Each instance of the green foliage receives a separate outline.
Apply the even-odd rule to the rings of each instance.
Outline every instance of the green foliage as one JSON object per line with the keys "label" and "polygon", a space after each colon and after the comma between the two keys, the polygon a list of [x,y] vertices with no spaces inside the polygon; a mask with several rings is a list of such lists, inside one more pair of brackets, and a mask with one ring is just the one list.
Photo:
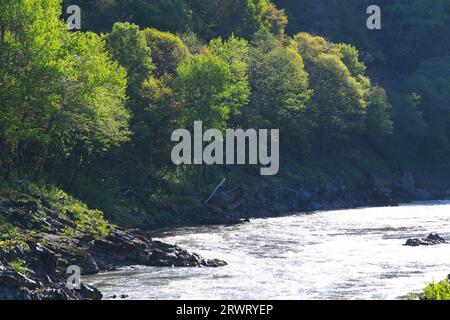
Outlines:
{"label": "green foliage", "polygon": [[46,122],[59,107],[58,101],[61,95],[60,81],[64,71],[65,61],[55,58],[61,54],[64,37],[64,23],[57,18],[61,8],[56,0],[29,0],[20,2],[7,0],[2,2],[0,9],[1,39],[0,52],[0,122],[1,134],[6,150],[2,150],[1,154],[4,158],[5,151],[14,152],[22,139],[45,143],[50,140]]}
{"label": "green foliage", "polygon": [[450,300],[450,282],[448,276],[446,279],[438,283],[432,282],[434,283],[429,284],[424,290],[423,296],[423,300]]}
{"label": "green foliage", "polygon": [[364,74],[366,68],[364,64],[360,61],[359,54],[358,50],[354,46],[347,44],[339,44],[332,47],[335,54],[339,56],[342,61],[347,67],[349,69],[353,76]]}
{"label": "green foliage", "polygon": [[134,0],[110,0],[106,1],[78,0],[64,0],[65,7],[69,5],[79,5],[83,10],[82,21],[83,29],[99,32],[109,32],[115,22],[119,21],[137,24],[143,28],[151,27],[156,29],[173,33],[192,31],[198,34],[204,39],[208,40],[219,36],[227,38],[233,34],[248,39],[262,27],[271,27],[274,32],[282,34],[287,23],[287,18],[283,11],[278,9],[268,0],[211,0],[207,1],[189,0],[154,0],[150,1]]}
{"label": "green foliage", "polygon": [[144,31],[148,45],[151,48],[153,60],[157,68],[158,75],[161,76],[166,73],[175,74],[178,66],[184,58],[185,59],[189,54],[189,49],[178,36],[167,32],[162,32],[152,28],[144,30]]}
{"label": "green foliage", "polygon": [[205,45],[203,41],[198,35],[191,31],[187,31],[180,34],[179,35],[180,38],[183,42],[188,48],[190,53],[193,54],[198,54],[202,52],[205,46]]}
{"label": "green foliage", "polygon": [[312,92],[309,88],[308,75],[305,70],[303,60],[296,47],[292,45],[286,47],[265,29],[264,30],[255,35],[254,47],[250,54],[250,82],[252,91],[251,102],[252,109],[247,116],[250,127],[262,128],[271,127],[284,129],[285,141],[297,141],[301,149],[306,147],[308,131],[307,108]]}
{"label": "green foliage", "polygon": [[285,33],[286,26],[288,25],[288,19],[283,8],[282,10],[278,9],[275,5],[269,2],[266,7],[264,13],[264,17],[266,21],[270,24],[270,29],[272,33],[280,37],[283,37]]}
{"label": "green foliage", "polygon": [[7,250],[16,247],[14,246],[19,246],[23,250],[28,250],[29,248],[25,240],[26,240],[24,236],[19,229],[11,225],[12,224],[2,222],[0,226],[0,249]]}
{"label": "green foliage", "polygon": [[73,217],[75,226],[74,230],[75,230],[83,235],[86,234],[99,238],[108,235],[112,227],[109,223],[105,220],[102,212],[98,210],[89,210],[86,204],[67,196],[63,194],[61,196],[66,196],[67,200],[66,204],[61,208],[63,212],[73,214]]}
{"label": "green foliage", "polygon": [[163,30],[174,32],[181,31],[188,27],[192,26],[192,11],[186,0],[153,0],[149,1],[137,0],[101,0],[97,1],[87,0],[64,0],[64,6],[75,5],[79,5],[83,9],[82,19],[83,31],[86,27],[89,30],[97,32],[110,32],[113,25],[116,21],[134,23],[146,28],[150,26]]}
{"label": "green foliage", "polygon": [[240,104],[227,103],[227,98],[231,95],[232,84],[232,76],[230,67],[225,61],[214,55],[208,54],[206,55],[198,55],[187,58],[177,69],[176,89],[187,113],[187,122],[189,125],[198,120],[202,120],[206,128],[215,128],[222,129],[226,127],[226,122],[232,112],[236,112],[239,108]]}
{"label": "green foliage", "polygon": [[[153,0],[64,1],[64,4],[79,4],[83,10],[82,29],[107,33],[69,32],[60,17],[61,7],[59,0],[0,0],[0,173],[2,179],[23,179],[58,185],[108,213],[116,221],[141,225],[152,220],[177,221],[188,214],[224,175],[231,184],[256,185],[261,181],[251,168],[206,168],[174,167],[170,160],[170,136],[174,129],[189,128],[195,120],[202,120],[207,128],[280,128],[284,162],[288,164],[279,177],[318,184],[337,174],[361,186],[373,172],[401,171],[413,165],[436,169],[436,164],[445,165],[450,154],[449,42],[446,28],[450,21],[450,5],[444,0],[428,4],[424,1],[382,0],[384,28],[378,32],[367,32],[364,13],[369,1],[348,1],[262,0]],[[34,192],[53,204],[63,219],[70,211],[75,224],[63,234],[80,237],[84,234],[99,236],[107,234],[109,227],[101,212],[93,210],[59,190],[37,188]],[[39,201],[37,211],[27,218],[26,212],[17,212],[31,227],[46,216]],[[355,165],[346,168],[349,160]]]}
{"label": "green foliage", "polygon": [[128,94],[132,99],[136,99],[142,82],[151,75],[155,67],[152,60],[151,50],[147,44],[144,32],[139,29],[139,26],[127,23],[121,23],[119,22],[114,24],[112,32],[106,36],[107,48],[112,57],[127,69],[128,81]]}
{"label": "green foliage", "polygon": [[321,54],[326,53],[330,53],[333,47],[331,43],[330,43],[324,38],[319,36],[315,36],[305,32],[301,32],[293,36],[294,41],[295,41],[299,51],[303,58],[307,61],[312,61],[316,58]]}
{"label": "green foliage", "polygon": [[368,103],[367,112],[367,132],[369,136],[372,141],[381,140],[385,138],[393,133],[394,125],[389,113],[391,108],[391,104],[389,103],[387,95],[384,89],[378,86],[370,86],[367,91],[367,99]]}
{"label": "green foliage", "polygon": [[346,145],[351,139],[368,137],[370,142],[379,144],[385,138],[393,133],[393,123],[390,116],[391,105],[384,89],[379,86],[372,84],[370,80],[365,74],[366,67],[360,59],[358,50],[353,46],[346,44],[335,45],[320,36],[313,36],[307,33],[300,33],[294,36],[294,40],[300,53],[305,57],[305,64],[311,80],[311,86],[314,92],[312,103],[312,116],[317,126],[315,134],[323,153],[331,151],[330,146],[339,146],[341,154],[347,149]]}
{"label": "green foliage", "polygon": [[444,56],[423,62],[407,83],[409,89],[413,90],[419,94],[421,99],[418,109],[422,112],[425,122],[433,125],[429,127],[426,143],[428,147],[423,151],[431,155],[436,159],[443,161],[450,155],[450,65],[450,56]]}
{"label": "green foliage", "polygon": [[112,146],[116,146],[128,140],[129,131],[128,126],[130,115],[123,105],[126,98],[125,91],[127,81],[125,71],[116,63],[111,61],[104,48],[104,41],[94,33],[71,33],[67,43],[70,54],[65,70],[66,76],[64,80],[68,91],[61,102],[64,107],[54,115],[55,126],[54,133],[60,140],[65,149],[69,146],[71,150],[76,148],[80,149],[80,145],[85,145],[84,147],[89,154],[95,151],[100,152],[107,151]]}
{"label": "green foliage", "polygon": [[351,76],[350,72],[343,62],[336,56],[329,54],[321,54],[314,62],[314,69],[311,73],[311,81],[314,92],[314,99],[317,107],[314,111],[320,130],[323,152],[325,153],[330,145],[343,140],[349,139],[351,135],[360,133],[364,125],[364,118],[366,114],[367,103],[364,99],[364,93],[362,85],[354,78]]}
{"label": "green foliage", "polygon": [[240,37],[249,38],[263,26],[269,26],[269,21],[264,17],[270,1],[264,0],[228,0],[220,1],[216,0],[210,1],[206,1],[186,0],[193,13],[193,29],[203,37],[209,39],[221,36],[226,38],[234,34]]}
{"label": "green foliage", "polygon": [[432,57],[446,55],[450,47],[448,39],[448,25],[450,21],[450,3],[446,0],[431,1],[423,0],[412,1],[408,0],[378,0],[376,4],[382,8],[382,29],[375,32],[369,32],[365,26],[368,15],[365,14],[367,7],[374,4],[372,0],[352,0],[348,1],[332,0],[311,1],[307,0],[272,0],[280,8],[284,8],[289,19],[288,32],[292,34],[302,31],[322,35],[337,42],[351,43],[366,53],[366,58],[371,61],[377,73],[389,78],[402,74],[411,74],[421,61],[427,60]]}
{"label": "green foliage", "polygon": [[115,227],[106,220],[102,211],[89,209],[86,204],[70,196],[65,192],[55,186],[41,187],[34,184],[28,184],[27,189],[29,194],[43,201],[49,205],[49,209],[54,211],[58,214],[60,218],[73,220],[73,227],[67,227],[63,234],[70,236],[79,237],[90,236],[95,238],[99,238],[108,235],[111,229]]}
{"label": "green foliage", "polygon": [[[0,130],[1,148],[0,157],[4,166],[11,168],[12,164],[19,161],[30,164],[21,166],[19,173],[31,173],[40,174],[44,166],[49,165],[50,157],[54,167],[56,160],[69,159],[69,162],[80,164],[95,153],[101,153],[126,140],[128,135],[128,112],[124,108],[126,77],[124,70],[110,60],[104,49],[104,43],[100,36],[90,33],[70,33],[63,21],[59,19],[61,8],[58,0],[29,0],[20,2],[7,0],[0,6],[1,29],[0,66]],[[76,172],[69,174],[73,183]]]}
{"label": "green foliage", "polygon": [[396,97],[397,101],[395,101],[396,108],[392,110],[392,117],[396,126],[401,133],[399,138],[404,139],[407,141],[420,140],[426,135],[428,128],[427,124],[424,120],[423,113],[419,108],[421,101],[421,97],[416,93],[411,93],[409,96]]}
{"label": "green foliage", "polygon": [[[448,26],[450,22],[450,2],[443,0],[430,2],[425,0],[416,1],[402,0],[397,1],[381,0],[376,3],[382,8],[382,29],[375,32],[368,32],[365,27],[367,15],[363,14],[372,2],[368,0],[358,1],[325,0],[321,1],[295,0],[273,0],[277,6],[286,10],[289,20],[288,32],[293,34],[302,31],[299,35],[295,35],[297,42],[305,44],[308,50],[299,49],[306,62],[320,53],[337,53],[353,75],[361,74],[362,67],[355,64],[357,55],[353,47],[358,47],[361,53],[359,60],[367,66],[372,78],[376,79],[385,90],[391,107],[389,112],[393,123],[393,135],[384,141],[382,150],[389,158],[394,159],[398,168],[408,167],[411,162],[420,163],[424,170],[445,166],[449,153],[449,140],[446,108],[445,87],[448,82],[448,65],[445,61],[450,49]],[[384,119],[386,112],[381,112],[382,107],[376,111],[369,103],[368,108],[368,118],[375,116],[381,119],[381,126],[368,124],[371,131],[389,127]],[[309,32],[340,43],[351,43],[353,46],[339,44],[330,48],[329,42],[317,36],[308,36]]]}
{"label": "green foliage", "polygon": [[212,54],[218,57],[227,63],[230,69],[230,77],[229,82],[227,85],[227,92],[224,96],[224,104],[230,107],[232,116],[241,113],[241,109],[248,105],[250,94],[250,87],[248,75],[248,57],[250,49],[248,42],[245,40],[231,36],[228,40],[224,41],[220,38],[214,39],[209,43],[209,49]]}
{"label": "green foliage", "polygon": [[19,273],[25,276],[29,276],[29,272],[26,268],[26,264],[24,260],[19,259],[17,260],[8,262],[7,265],[8,267],[13,269]]}

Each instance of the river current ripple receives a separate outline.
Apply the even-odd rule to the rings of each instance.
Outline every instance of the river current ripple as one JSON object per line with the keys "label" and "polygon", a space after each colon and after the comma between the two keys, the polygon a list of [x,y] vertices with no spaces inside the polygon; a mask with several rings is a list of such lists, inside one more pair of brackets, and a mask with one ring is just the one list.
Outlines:
{"label": "river current ripple", "polygon": [[419,291],[429,282],[443,279],[450,271],[450,244],[427,247],[408,247],[402,246],[409,237],[425,237],[432,232],[438,233],[447,240],[450,240],[450,201],[441,201],[382,208],[368,208],[299,214],[285,217],[252,220],[248,225],[183,228],[162,234],[158,240],[177,245],[208,258],[219,258],[228,262],[228,266],[221,268],[159,268],[153,267],[131,268],[97,275],[84,280],[100,288],[106,298],[116,295],[126,295],[131,299],[328,299],[400,299],[410,292]]}

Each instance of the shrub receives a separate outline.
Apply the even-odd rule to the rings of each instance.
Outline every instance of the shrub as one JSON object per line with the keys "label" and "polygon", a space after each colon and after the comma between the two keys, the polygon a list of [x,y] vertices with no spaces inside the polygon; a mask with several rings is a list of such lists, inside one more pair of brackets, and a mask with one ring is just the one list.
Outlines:
{"label": "shrub", "polygon": [[12,269],[25,276],[28,276],[29,274],[29,273],[26,267],[25,261],[20,259],[18,259],[8,263],[7,266]]}
{"label": "shrub", "polygon": [[446,278],[446,279],[438,283],[432,282],[434,283],[429,284],[424,290],[423,300],[450,300],[450,284],[449,277]]}

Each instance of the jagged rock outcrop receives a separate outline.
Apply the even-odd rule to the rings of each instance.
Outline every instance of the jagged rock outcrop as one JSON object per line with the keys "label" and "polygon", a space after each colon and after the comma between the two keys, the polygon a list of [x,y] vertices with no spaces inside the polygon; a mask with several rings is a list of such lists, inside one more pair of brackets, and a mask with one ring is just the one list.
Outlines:
{"label": "jagged rock outcrop", "polygon": [[[109,225],[105,235],[84,232],[77,224],[73,215],[67,212],[58,214],[51,206],[40,201],[30,200],[23,201],[5,200],[0,203],[0,231],[5,230],[5,222],[14,227],[14,240],[0,241],[0,299],[39,300],[47,299],[62,300],[97,300],[102,298],[102,294],[95,288],[82,283],[79,289],[71,289],[66,286],[69,265],[80,267],[81,276],[95,274],[101,271],[110,271],[120,267],[139,265],[167,267],[217,267],[227,265],[224,261],[218,259],[208,260],[178,247],[153,240],[140,230],[129,230]],[[66,231],[68,227],[72,228],[70,233]]]}

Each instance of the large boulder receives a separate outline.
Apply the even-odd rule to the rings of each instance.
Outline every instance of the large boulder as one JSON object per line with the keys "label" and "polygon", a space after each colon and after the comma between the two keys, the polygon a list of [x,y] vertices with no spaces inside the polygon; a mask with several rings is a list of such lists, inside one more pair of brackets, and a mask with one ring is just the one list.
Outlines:
{"label": "large boulder", "polygon": [[176,246],[170,245],[157,241],[153,241],[140,234],[134,234],[120,230],[115,230],[107,237],[102,239],[96,240],[90,249],[90,252],[100,268],[107,270],[111,270],[117,267],[135,265],[141,265],[167,267],[184,267],[209,266],[214,267],[226,265],[225,262],[217,259],[213,260],[207,260],[194,253],[191,253]]}
{"label": "large boulder", "polygon": [[37,242],[36,245],[30,248],[31,252],[30,253],[32,260],[31,264],[34,270],[39,272],[43,274],[50,275],[50,276],[55,274],[57,262],[57,258],[54,252],[45,246]]}
{"label": "large boulder", "polygon": [[78,292],[84,301],[85,300],[100,300],[104,297],[103,296],[99,290],[92,286],[85,284],[81,284],[80,290],[78,290]]}
{"label": "large boulder", "polygon": [[155,266],[170,267],[174,266],[177,267],[214,267],[225,266],[227,263],[219,259],[215,259],[209,260],[204,259],[200,256],[194,253],[190,253],[187,251],[176,246],[170,245],[157,241],[153,241],[152,244],[153,249],[148,261],[147,265]]}

